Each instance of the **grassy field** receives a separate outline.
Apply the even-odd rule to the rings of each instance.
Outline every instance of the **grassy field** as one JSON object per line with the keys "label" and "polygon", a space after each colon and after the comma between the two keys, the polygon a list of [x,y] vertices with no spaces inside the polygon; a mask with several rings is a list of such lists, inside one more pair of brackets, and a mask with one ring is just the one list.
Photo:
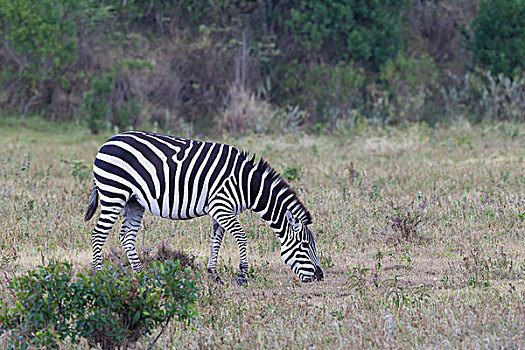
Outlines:
{"label": "grassy field", "polygon": [[[292,183],[315,219],[312,226],[325,275],[324,282],[302,284],[280,260],[278,243],[269,228],[255,214],[243,213],[240,219],[249,236],[248,251],[253,274],[247,288],[237,287],[234,275],[238,262],[237,248],[233,238],[227,235],[219,257],[219,272],[226,284],[220,287],[207,278],[204,267],[207,261],[211,220],[207,217],[183,222],[169,221],[146,215],[144,232],[139,235],[138,246],[141,251],[153,250],[162,243],[194,255],[200,268],[201,290],[197,305],[198,315],[187,328],[173,321],[157,344],[159,348],[467,348],[524,348],[525,341],[525,125],[499,124],[476,126],[459,124],[453,127],[433,129],[419,125],[400,130],[362,128],[354,133],[325,136],[292,135],[275,138],[270,136],[226,137],[222,141],[263,156],[280,172],[296,176]],[[10,120],[0,122],[0,155],[2,163],[0,182],[0,299],[12,301],[6,285],[12,276],[52,259],[69,260],[77,271],[88,269],[91,263],[90,233],[96,220],[84,224],[83,217],[91,187],[91,161],[109,134],[92,136],[76,125],[62,126],[29,120],[26,127]],[[106,245],[104,251],[119,250],[116,227]],[[145,348],[146,340],[136,348]]]}

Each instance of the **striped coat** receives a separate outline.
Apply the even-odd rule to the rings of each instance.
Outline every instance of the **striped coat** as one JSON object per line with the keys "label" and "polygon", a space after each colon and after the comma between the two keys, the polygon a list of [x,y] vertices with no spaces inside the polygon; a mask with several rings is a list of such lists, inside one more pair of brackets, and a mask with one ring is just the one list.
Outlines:
{"label": "striped coat", "polygon": [[134,270],[138,273],[143,269],[135,250],[135,239],[145,210],[163,218],[182,220],[207,215],[212,216],[212,229],[208,270],[219,282],[216,272],[217,257],[225,229],[234,236],[239,246],[240,262],[238,283],[244,283],[248,267],[246,252],[246,235],[235,216],[247,209],[251,209],[270,225],[281,243],[281,257],[303,281],[322,280],[322,273],[316,251],[314,238],[307,226],[311,223],[311,216],[289,185],[263,160],[256,162],[235,147],[223,144],[184,139],[172,136],[136,131],[119,134],[110,139],[101,147],[94,161],[94,180],[91,199],[85,217],[87,221],[93,216],[100,198],[101,214],[92,234],[93,248],[93,264],[95,269],[101,269],[101,251],[107,236],[120,213],[124,212],[122,228],[119,237]]}

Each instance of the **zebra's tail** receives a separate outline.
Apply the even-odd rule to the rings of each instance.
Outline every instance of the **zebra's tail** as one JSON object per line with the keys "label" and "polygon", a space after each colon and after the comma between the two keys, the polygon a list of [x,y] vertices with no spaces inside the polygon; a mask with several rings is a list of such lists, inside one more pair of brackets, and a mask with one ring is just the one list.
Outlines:
{"label": "zebra's tail", "polygon": [[89,221],[93,216],[97,208],[98,204],[98,191],[94,181],[93,184],[90,201],[87,208],[84,219],[85,221]]}

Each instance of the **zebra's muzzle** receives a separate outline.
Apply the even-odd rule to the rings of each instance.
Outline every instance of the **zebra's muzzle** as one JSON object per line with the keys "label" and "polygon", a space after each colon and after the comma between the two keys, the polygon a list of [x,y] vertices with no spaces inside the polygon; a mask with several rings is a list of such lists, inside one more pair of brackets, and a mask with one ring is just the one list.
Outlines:
{"label": "zebra's muzzle", "polygon": [[324,278],[324,274],[322,270],[319,266],[316,266],[315,269],[313,277],[312,275],[311,275],[302,279],[303,282],[305,282],[322,281]]}
{"label": "zebra's muzzle", "polygon": [[316,267],[313,278],[314,281],[322,281],[324,278],[324,274],[320,266],[316,266]]}

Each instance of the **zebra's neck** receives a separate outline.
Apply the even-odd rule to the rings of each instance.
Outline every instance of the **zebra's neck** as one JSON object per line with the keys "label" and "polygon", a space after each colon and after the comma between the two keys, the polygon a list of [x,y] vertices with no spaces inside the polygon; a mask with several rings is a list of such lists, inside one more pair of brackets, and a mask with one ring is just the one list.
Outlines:
{"label": "zebra's neck", "polygon": [[297,219],[306,224],[311,223],[311,218],[309,213],[297,197],[296,193],[293,190],[280,175],[263,160],[261,159],[252,169],[248,175],[249,192],[247,196],[247,201],[248,207],[266,221],[277,234],[281,234],[284,230],[286,225],[285,214],[288,209]]}

